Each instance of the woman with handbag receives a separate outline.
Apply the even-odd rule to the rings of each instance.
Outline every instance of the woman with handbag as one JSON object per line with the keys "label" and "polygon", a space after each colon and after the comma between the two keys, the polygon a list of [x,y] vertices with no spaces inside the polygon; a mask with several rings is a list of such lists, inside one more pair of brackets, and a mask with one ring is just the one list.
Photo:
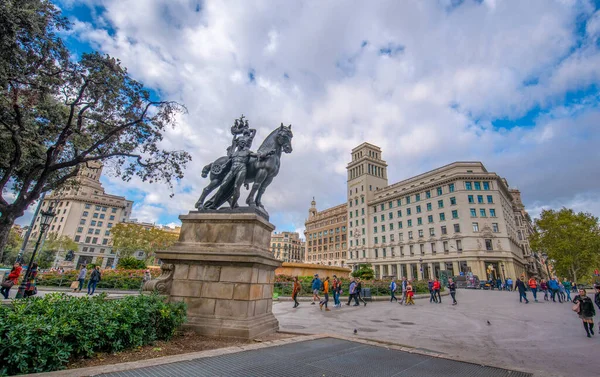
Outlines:
{"label": "woman with handbag", "polygon": [[593,317],[595,316],[595,309],[591,298],[586,295],[586,290],[580,287],[579,294],[573,300],[574,305],[572,309],[577,313],[582,320],[585,329],[587,334],[587,338],[594,334],[593,326],[594,327]]}
{"label": "woman with handbag", "polygon": [[28,281],[26,282],[26,286],[24,295],[26,298],[34,295],[37,293],[37,289],[35,284],[35,280],[38,272],[38,265],[35,261],[31,266],[31,271],[29,275]]}
{"label": "woman with handbag", "polygon": [[0,292],[4,297],[4,299],[9,299],[9,292],[13,285],[18,285],[18,279],[22,270],[20,263],[15,263],[9,274],[7,279],[3,282],[1,287]]}

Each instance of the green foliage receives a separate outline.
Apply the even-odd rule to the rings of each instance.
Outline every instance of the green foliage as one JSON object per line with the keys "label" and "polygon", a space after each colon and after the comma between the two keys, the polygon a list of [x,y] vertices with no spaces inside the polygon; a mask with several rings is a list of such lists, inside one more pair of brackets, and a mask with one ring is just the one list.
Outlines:
{"label": "green foliage", "polygon": [[121,223],[111,229],[113,247],[118,250],[121,256],[127,257],[132,256],[134,252],[140,251],[144,251],[148,259],[155,251],[167,249],[178,240],[179,235],[174,233],[154,228],[146,229],[142,225]]}
{"label": "green foliage", "polygon": [[371,264],[359,264],[359,268],[351,274],[353,277],[357,277],[363,279],[370,280],[374,278],[374,271]]}
{"label": "green foliage", "polygon": [[576,213],[571,209],[564,208],[558,211],[550,210],[542,211],[540,218],[535,221],[534,233],[530,239],[531,248],[541,253],[547,253],[549,259],[556,260],[553,264],[559,276],[564,276],[577,282],[591,279],[592,270],[600,265],[600,228],[597,218],[588,213]]}
{"label": "green foliage", "polygon": [[0,375],[45,372],[63,369],[69,360],[78,357],[91,357],[97,352],[115,352],[152,343],[156,340],[169,340],[185,320],[186,308],[184,303],[165,303],[163,298],[157,295],[130,296],[117,300],[108,300],[102,295],[91,298],[70,296],[56,293],[40,297],[13,301],[13,307],[0,305],[0,338],[4,340],[0,344]]}
{"label": "green foliage", "polygon": [[23,242],[23,239],[12,227],[8,236],[8,240],[4,250],[4,254],[0,253],[1,258],[0,261],[0,265],[5,265],[9,266],[13,265],[16,259],[21,246]]}
{"label": "green foliage", "polygon": [[142,269],[146,268],[146,264],[144,260],[139,260],[133,257],[123,257],[125,258],[120,258],[118,261],[117,267],[121,269]]}
{"label": "green foliage", "polygon": [[[101,271],[101,280],[98,284],[96,288],[105,289],[138,290],[141,286],[144,274],[144,270],[114,270],[109,269]],[[37,275],[37,286],[55,286],[68,287],[72,281],[77,280],[78,271],[73,270],[61,274],[57,272],[45,272]],[[156,277],[160,274],[160,270],[154,269],[150,269],[152,277]],[[88,279],[91,273],[91,267],[88,271]]]}
{"label": "green foliage", "polygon": [[[135,176],[151,183],[164,182],[172,187],[172,180],[183,178],[183,170],[191,158],[187,152],[164,150],[161,142],[167,129],[176,125],[178,115],[186,110],[181,104],[169,101],[154,101],[142,84],[132,79],[119,60],[96,52],[82,54],[78,60],[73,60],[59,35],[69,35],[70,24],[61,14],[57,6],[46,0],[2,0],[0,4],[0,146],[0,255],[1,259],[10,228],[16,219],[45,191],[70,188],[81,167],[99,162],[112,162],[113,174],[126,181]],[[11,191],[16,199],[8,202],[2,197]]]}

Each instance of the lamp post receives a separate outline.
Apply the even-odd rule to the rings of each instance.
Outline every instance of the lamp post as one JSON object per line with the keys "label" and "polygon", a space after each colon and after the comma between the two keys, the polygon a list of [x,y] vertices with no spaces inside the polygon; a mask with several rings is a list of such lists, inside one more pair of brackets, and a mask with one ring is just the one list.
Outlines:
{"label": "lamp post", "polygon": [[424,275],[423,266],[422,264],[423,260],[421,257],[419,260],[420,264],[421,278],[421,280],[424,280]]}
{"label": "lamp post", "polygon": [[504,281],[506,279],[505,276],[505,270],[504,265],[505,264],[501,263],[502,275],[502,280]]}
{"label": "lamp post", "polygon": [[31,274],[32,267],[32,263],[34,262],[36,255],[46,231],[55,215],[52,206],[46,211],[41,211],[40,232],[31,257],[28,266],[26,273],[18,289],[17,293],[16,298],[23,298],[27,282]]}

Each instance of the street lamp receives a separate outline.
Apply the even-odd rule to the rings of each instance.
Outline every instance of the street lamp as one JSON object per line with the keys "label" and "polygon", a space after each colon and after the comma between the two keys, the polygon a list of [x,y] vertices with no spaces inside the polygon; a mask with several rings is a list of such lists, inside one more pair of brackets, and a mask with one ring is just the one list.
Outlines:
{"label": "street lamp", "polygon": [[17,293],[16,298],[23,298],[27,282],[31,274],[31,267],[41,243],[45,233],[55,215],[52,206],[46,211],[41,211],[40,232],[31,257],[28,266],[25,276],[20,285]]}
{"label": "street lamp", "polygon": [[506,279],[505,274],[505,270],[504,265],[505,264],[501,263],[502,275],[502,279],[504,280]]}
{"label": "street lamp", "polygon": [[424,276],[423,265],[422,266],[423,259],[421,258],[419,259],[420,265],[420,269],[422,277],[421,281],[422,280],[424,280]]}

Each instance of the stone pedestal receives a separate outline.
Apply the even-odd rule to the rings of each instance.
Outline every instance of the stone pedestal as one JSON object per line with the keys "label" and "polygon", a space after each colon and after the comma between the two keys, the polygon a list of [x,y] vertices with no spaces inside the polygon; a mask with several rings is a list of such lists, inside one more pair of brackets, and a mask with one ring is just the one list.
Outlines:
{"label": "stone pedestal", "polygon": [[187,215],[181,215],[182,226],[179,241],[170,250],[155,253],[166,266],[158,284],[153,282],[147,286],[161,287],[164,292],[168,294],[171,301],[184,301],[188,308],[187,312],[188,318],[186,326],[192,328],[202,335],[251,339],[275,332],[278,328],[278,322],[272,313],[272,300],[274,281],[274,270],[282,264],[270,254],[269,249],[271,233],[275,227],[267,221],[262,213],[248,209],[237,212],[191,212]]}

